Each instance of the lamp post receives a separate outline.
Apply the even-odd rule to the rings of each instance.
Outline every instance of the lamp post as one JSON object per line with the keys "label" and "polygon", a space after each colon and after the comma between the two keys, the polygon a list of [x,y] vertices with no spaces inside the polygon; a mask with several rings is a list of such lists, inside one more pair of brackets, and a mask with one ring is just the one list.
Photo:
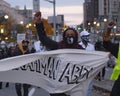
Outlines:
{"label": "lamp post", "polygon": [[[4,14],[4,19],[5,19],[4,23],[4,27],[5,33],[6,34],[8,35],[9,29],[8,21],[9,17],[7,14],[5,16]],[[3,31],[3,33],[4,33],[4,32]],[[7,40],[7,39],[6,38],[6,40]]]}
{"label": "lamp post", "polygon": [[104,27],[103,31],[104,29],[104,34],[106,34],[105,29],[106,31],[107,24],[107,20],[108,22],[107,18],[105,18],[103,19],[104,25],[103,29]]}
{"label": "lamp post", "polygon": [[56,40],[56,12],[55,8],[56,2],[55,0],[52,1],[48,0],[44,0],[47,1],[50,3],[53,3],[53,21],[54,33],[54,40]]}

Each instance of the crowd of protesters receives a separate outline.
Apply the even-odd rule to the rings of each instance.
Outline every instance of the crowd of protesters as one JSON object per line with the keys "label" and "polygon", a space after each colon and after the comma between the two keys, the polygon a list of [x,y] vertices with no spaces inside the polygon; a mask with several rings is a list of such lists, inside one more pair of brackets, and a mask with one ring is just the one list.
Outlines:
{"label": "crowd of protesters", "polygon": [[[89,42],[89,36],[90,34],[86,31],[85,30],[80,33],[81,38],[81,42],[79,44],[78,39],[78,35],[77,31],[73,28],[68,27],[63,33],[63,40],[59,41],[61,42],[57,42],[53,40],[52,40],[45,34],[44,25],[41,19],[41,13],[39,12],[35,14],[35,19],[36,27],[39,38],[39,39],[45,47],[46,46],[49,50],[64,49],[66,48],[71,49],[80,49],[92,51],[98,50],[99,51],[101,50],[99,49],[100,50],[96,49],[99,47],[97,46],[95,47],[94,45]],[[69,94],[65,93],[50,93],[50,96],[66,96]],[[91,96],[90,93],[92,92],[92,88],[93,82],[91,82],[89,86],[87,96]],[[72,93],[68,95],[73,96],[77,96],[79,95],[79,91],[77,94],[77,92],[73,93],[75,92],[70,92]],[[104,51],[103,49],[102,51]]]}
{"label": "crowd of protesters", "polygon": [[[115,55],[113,54],[111,50],[108,50],[109,49],[108,46],[106,46],[108,43],[109,40],[104,40],[108,37],[104,38],[103,44],[100,43],[102,42],[96,42],[95,46],[89,43],[89,36],[90,34],[86,31],[82,31],[80,35],[81,35],[81,41],[79,44],[78,39],[78,35],[77,31],[73,28],[68,28],[64,31],[63,36],[63,40],[61,42],[57,42],[48,38],[44,31],[44,26],[41,20],[41,13],[36,13],[35,16],[36,24],[36,28],[38,33],[39,39],[46,48],[50,50],[61,49],[69,48],[70,49],[78,49],[89,50],[106,51],[106,49],[111,52],[113,55],[113,56],[117,56],[117,51]],[[0,59],[3,59],[15,56],[27,54],[38,52],[34,47],[30,48],[30,42],[27,40],[22,40],[19,44],[13,45],[12,45],[8,47],[5,41],[1,41],[0,44]],[[22,96],[22,92],[23,92],[23,96],[28,96],[28,91],[31,86],[32,85],[25,84],[15,83],[15,87],[17,95],[18,96]],[[67,96],[67,94],[65,93],[50,93],[50,96]],[[116,89],[115,88],[119,87],[116,84],[120,82],[117,80],[115,84],[113,89],[111,94],[115,94]],[[105,73],[105,66],[102,70],[103,76],[101,77],[104,77]],[[90,93],[89,91],[87,95],[88,96],[90,96],[91,88],[89,85]],[[0,85],[0,89],[2,89],[2,83],[3,83],[1,80]],[[6,87],[9,87],[9,83],[7,81],[6,83]],[[100,73],[99,72],[98,77],[100,77]],[[119,96],[117,95],[110,95],[113,96]],[[90,85],[93,85],[92,81]],[[104,45],[104,48],[103,49],[103,46],[100,45]],[[70,95],[74,93],[69,94]],[[119,77],[118,80],[120,77],[120,75]],[[110,29],[109,27],[108,29]],[[117,47],[118,49],[118,46]],[[110,61],[109,62],[110,64]]]}
{"label": "crowd of protesters", "polygon": [[[8,47],[8,45],[5,41],[1,41],[0,44],[0,59],[3,59],[15,56],[21,55],[28,54],[36,52],[37,51],[33,48],[30,49],[29,46],[30,44],[28,40],[22,40],[20,43],[20,44],[13,45],[13,44]],[[28,90],[30,86],[31,85],[25,84],[16,83],[15,86],[16,91],[17,95],[18,96],[28,96]],[[3,87],[3,85],[2,87],[3,83],[1,80],[0,85],[0,89],[4,88]],[[7,87],[9,87],[9,83],[7,81],[6,86]],[[23,94],[25,95],[22,95],[22,91],[23,89]]]}

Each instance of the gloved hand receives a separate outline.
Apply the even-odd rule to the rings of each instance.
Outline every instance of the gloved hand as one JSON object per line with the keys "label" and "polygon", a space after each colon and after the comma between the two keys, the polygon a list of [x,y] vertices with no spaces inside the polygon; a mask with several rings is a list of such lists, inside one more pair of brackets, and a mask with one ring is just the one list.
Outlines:
{"label": "gloved hand", "polygon": [[104,42],[105,41],[109,41],[110,39],[111,30],[115,25],[115,23],[114,22],[110,22],[108,25],[105,35],[103,37]]}

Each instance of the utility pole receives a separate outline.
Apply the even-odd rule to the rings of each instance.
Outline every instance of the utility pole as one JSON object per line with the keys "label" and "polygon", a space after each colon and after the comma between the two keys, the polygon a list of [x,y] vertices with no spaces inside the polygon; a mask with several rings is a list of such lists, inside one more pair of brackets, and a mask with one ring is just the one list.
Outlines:
{"label": "utility pole", "polygon": [[54,39],[56,42],[56,9],[55,11],[56,7],[55,4],[56,6],[56,1],[55,0],[51,1],[50,0],[46,0],[44,1],[48,1],[48,2],[53,4],[53,21],[54,33]]}

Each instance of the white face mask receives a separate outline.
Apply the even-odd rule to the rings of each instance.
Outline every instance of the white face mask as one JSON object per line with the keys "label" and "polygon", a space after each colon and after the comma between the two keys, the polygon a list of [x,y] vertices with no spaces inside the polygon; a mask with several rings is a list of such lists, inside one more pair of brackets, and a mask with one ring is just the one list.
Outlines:
{"label": "white face mask", "polygon": [[74,42],[74,37],[70,36],[66,38],[67,40],[68,45],[69,44],[73,44]]}

